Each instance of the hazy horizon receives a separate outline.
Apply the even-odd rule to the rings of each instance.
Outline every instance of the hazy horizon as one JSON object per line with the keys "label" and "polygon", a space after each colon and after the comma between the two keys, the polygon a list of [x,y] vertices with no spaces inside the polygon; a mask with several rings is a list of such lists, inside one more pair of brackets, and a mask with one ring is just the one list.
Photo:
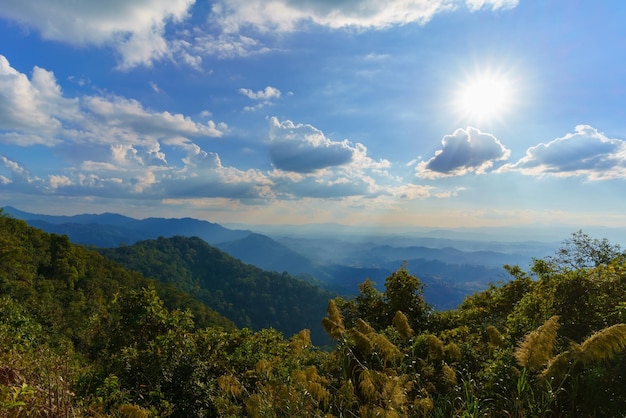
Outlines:
{"label": "hazy horizon", "polygon": [[[355,241],[362,241],[367,238],[386,237],[391,240],[434,239],[444,242],[483,242],[522,243],[539,242],[558,246],[571,236],[571,234],[581,230],[593,238],[601,239],[606,238],[613,243],[626,247],[626,228],[611,228],[591,225],[581,226],[532,226],[526,225],[495,227],[412,227],[400,225],[350,225],[334,223],[282,224],[257,224],[220,222],[210,219],[191,218],[214,223],[230,229],[249,230],[259,233],[277,237],[320,238],[333,238],[338,240]],[[31,212],[10,206],[5,207],[33,215],[54,216],[99,215],[108,214],[116,214],[139,220],[151,218],[153,216],[135,217],[118,212],[104,212],[56,214],[41,212]],[[155,218],[174,219],[180,219],[184,217],[160,217]]]}

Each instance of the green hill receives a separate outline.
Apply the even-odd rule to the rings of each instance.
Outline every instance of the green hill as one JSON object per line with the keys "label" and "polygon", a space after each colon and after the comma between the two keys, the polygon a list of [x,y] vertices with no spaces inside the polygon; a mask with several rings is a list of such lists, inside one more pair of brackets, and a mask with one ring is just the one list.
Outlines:
{"label": "green hill", "polygon": [[79,342],[90,337],[83,328],[83,318],[99,318],[110,317],[114,300],[134,290],[152,286],[170,309],[190,310],[199,326],[220,326],[233,329],[233,323],[193,298],[187,293],[177,290],[171,285],[147,278],[138,273],[128,271],[118,264],[89,249],[70,243],[67,236],[46,233],[38,229],[28,226],[26,222],[10,218],[0,214],[0,295],[8,295],[20,303],[29,307],[37,320],[55,332],[66,334]]}
{"label": "green hill", "polygon": [[122,264],[129,269],[138,271],[148,277],[153,277],[191,294],[223,315],[231,319],[240,327],[249,327],[255,330],[266,328],[274,328],[290,336],[305,328],[311,330],[313,340],[319,343],[328,341],[319,323],[324,314],[328,300],[337,296],[305,281],[296,279],[285,273],[270,272],[242,262],[196,237],[192,238],[178,236],[176,237],[143,241],[130,246],[99,250],[103,255]]}

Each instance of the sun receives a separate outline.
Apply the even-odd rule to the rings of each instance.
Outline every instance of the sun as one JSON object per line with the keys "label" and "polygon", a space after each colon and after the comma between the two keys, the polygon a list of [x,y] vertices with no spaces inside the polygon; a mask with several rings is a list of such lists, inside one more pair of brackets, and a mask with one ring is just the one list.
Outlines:
{"label": "sun", "polygon": [[470,122],[489,122],[500,118],[510,109],[513,98],[513,93],[511,83],[506,77],[496,74],[486,73],[469,78],[463,83],[458,86],[455,103],[457,110],[463,118]]}

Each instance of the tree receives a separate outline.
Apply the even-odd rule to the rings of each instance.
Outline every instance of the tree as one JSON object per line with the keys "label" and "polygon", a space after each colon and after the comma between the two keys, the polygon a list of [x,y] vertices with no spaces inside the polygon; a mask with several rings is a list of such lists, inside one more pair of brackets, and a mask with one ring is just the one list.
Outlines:
{"label": "tree", "polygon": [[402,312],[407,318],[411,327],[415,330],[422,330],[426,329],[428,319],[429,309],[424,299],[423,292],[423,285],[419,278],[409,273],[405,265],[390,276],[386,278],[385,286],[386,288],[385,297],[387,301],[387,318],[389,325],[398,311]]}
{"label": "tree", "polygon": [[346,328],[354,325],[355,321],[359,318],[365,321],[375,329],[381,330],[392,325],[393,319],[398,311],[402,312],[406,317],[410,325],[416,332],[427,328],[430,320],[431,309],[425,302],[423,292],[423,285],[419,278],[409,273],[405,265],[385,279],[385,293],[377,290],[373,281],[368,278],[359,285],[359,294],[355,299],[348,301],[338,299],[337,304],[346,323]]}
{"label": "tree", "polygon": [[562,247],[558,250],[555,256],[549,256],[542,260],[534,259],[533,272],[540,274],[549,271],[557,271],[586,269],[596,267],[603,265],[607,265],[616,260],[626,261],[626,253],[621,251],[619,244],[612,244],[607,238],[599,239],[594,238],[580,230],[572,233],[570,238],[565,240]]}

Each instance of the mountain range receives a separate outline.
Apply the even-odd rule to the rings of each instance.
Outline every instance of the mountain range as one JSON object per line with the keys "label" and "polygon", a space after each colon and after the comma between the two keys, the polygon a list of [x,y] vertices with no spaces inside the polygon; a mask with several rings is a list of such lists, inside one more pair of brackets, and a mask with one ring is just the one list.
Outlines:
{"label": "mountain range", "polygon": [[[535,243],[508,245],[512,250],[493,251],[499,244],[476,243],[474,251],[471,242],[459,242],[464,250],[453,248],[454,240],[417,239],[369,236],[358,241],[334,237],[312,237],[279,235],[272,237],[254,232],[250,229],[230,229],[216,223],[190,218],[173,219],[159,218],[135,219],[112,213],[60,216],[33,214],[5,206],[4,212],[47,232],[65,235],[74,243],[101,248],[117,248],[145,240],[178,236],[197,237],[243,262],[268,271],[285,272],[336,293],[348,296],[358,293],[358,284],[369,278],[380,285],[388,275],[404,264],[425,284],[424,292],[427,302],[437,309],[453,309],[468,295],[485,288],[491,283],[509,279],[502,265],[507,264],[525,266],[532,260],[528,253],[538,254],[547,253],[548,246]],[[430,246],[419,245],[427,241]]]}

